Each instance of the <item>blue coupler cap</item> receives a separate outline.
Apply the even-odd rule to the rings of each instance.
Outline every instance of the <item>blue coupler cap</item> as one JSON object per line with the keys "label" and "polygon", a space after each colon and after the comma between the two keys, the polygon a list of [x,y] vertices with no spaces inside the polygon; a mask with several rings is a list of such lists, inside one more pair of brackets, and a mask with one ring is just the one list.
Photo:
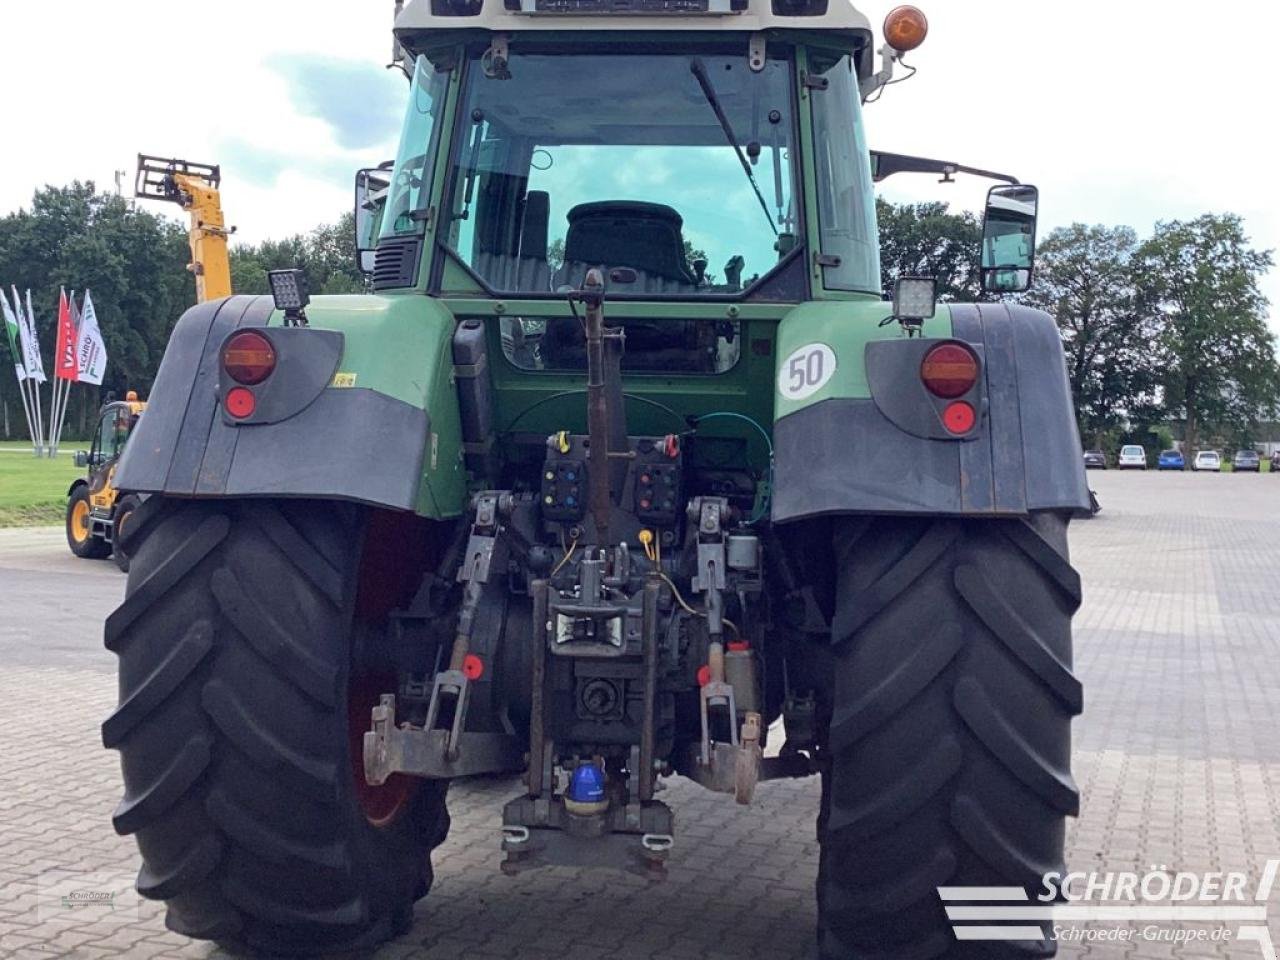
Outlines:
{"label": "blue coupler cap", "polygon": [[597,765],[590,763],[582,763],[573,772],[567,794],[568,799],[576,803],[597,803],[603,801],[605,797],[605,774]]}

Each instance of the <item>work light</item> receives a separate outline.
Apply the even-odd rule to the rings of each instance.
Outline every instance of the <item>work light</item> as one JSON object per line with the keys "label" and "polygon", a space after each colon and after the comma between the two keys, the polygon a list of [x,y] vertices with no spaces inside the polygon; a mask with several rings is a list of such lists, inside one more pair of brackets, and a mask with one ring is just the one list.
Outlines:
{"label": "work light", "polygon": [[294,268],[268,271],[268,279],[271,290],[275,308],[284,312],[286,324],[306,324],[304,310],[309,302],[309,291],[305,271]]}
{"label": "work light", "polygon": [[932,278],[918,278],[902,277],[895,282],[893,301],[893,314],[896,319],[918,321],[933,317],[936,309],[936,281]]}

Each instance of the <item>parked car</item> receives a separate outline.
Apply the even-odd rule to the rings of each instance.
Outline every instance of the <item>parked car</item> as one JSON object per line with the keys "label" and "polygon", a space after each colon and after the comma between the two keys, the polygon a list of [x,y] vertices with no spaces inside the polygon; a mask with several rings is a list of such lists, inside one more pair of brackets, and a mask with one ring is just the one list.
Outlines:
{"label": "parked car", "polygon": [[1233,472],[1251,472],[1260,473],[1260,457],[1257,451],[1252,449],[1241,449],[1235,453],[1232,463]]}
{"label": "parked car", "polygon": [[1138,445],[1123,445],[1117,459],[1117,469],[1147,469],[1147,460],[1144,447]]}
{"label": "parked car", "polygon": [[1221,470],[1221,459],[1219,454],[1215,451],[1199,451],[1196,455],[1193,465],[1193,471],[1212,471],[1217,472]]}
{"label": "parked car", "polygon": [[1182,453],[1176,449],[1162,451],[1159,455],[1156,468],[1161,471],[1168,470],[1185,470],[1185,460]]}
{"label": "parked car", "polygon": [[1088,450],[1083,453],[1084,465],[1086,469],[1107,469],[1107,464],[1105,454],[1099,450]]}

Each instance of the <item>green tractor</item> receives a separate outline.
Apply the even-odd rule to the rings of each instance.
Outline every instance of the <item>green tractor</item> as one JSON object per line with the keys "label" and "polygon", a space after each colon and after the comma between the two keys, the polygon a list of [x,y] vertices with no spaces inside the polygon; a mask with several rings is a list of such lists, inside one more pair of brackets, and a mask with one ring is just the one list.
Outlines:
{"label": "green tractor", "polygon": [[103,724],[103,742],[121,752],[125,793],[112,822],[141,848],[140,894],[166,902],[170,929],[255,950],[303,955],[372,945],[405,930],[432,881],[431,852],[447,836],[449,781],[479,774],[524,774],[495,828],[495,859],[508,874],[555,864],[593,865],[662,878],[680,841],[674,811],[657,798],[662,778],[681,774],[741,805],[769,778],[819,776],[818,950],[824,958],[1051,955],[1048,925],[1008,927],[1009,940],[975,941],[987,927],[953,929],[944,896],[965,898],[965,887],[1039,889],[1043,873],[1062,868],[1065,818],[1078,812],[1068,732],[1082,695],[1072,668],[1070,621],[1082,594],[1067,555],[1067,522],[1090,509],[1060,342],[1052,318],[1008,301],[936,305],[931,278],[906,278],[882,296],[873,182],[895,173],[971,173],[993,176],[983,247],[984,288],[1002,294],[1027,288],[1033,268],[1036,191],[1007,176],[866,148],[861,108],[924,35],[919,10],[894,11],[878,59],[867,19],[842,0],[416,0],[397,13],[395,39],[411,88],[396,161],[357,176],[357,211],[373,294],[310,298],[301,271],[274,272],[271,297],[236,296],[195,306],[179,320],[117,482],[147,497],[123,534],[131,564],[125,601],[106,621],[105,644],[119,656],[120,706]]}

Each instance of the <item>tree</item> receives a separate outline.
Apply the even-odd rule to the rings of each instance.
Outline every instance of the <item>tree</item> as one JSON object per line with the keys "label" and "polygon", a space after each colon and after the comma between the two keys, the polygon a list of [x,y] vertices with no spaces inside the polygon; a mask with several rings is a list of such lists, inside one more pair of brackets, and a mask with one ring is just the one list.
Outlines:
{"label": "tree", "polygon": [[938,299],[944,301],[975,301],[981,294],[978,268],[982,225],[970,211],[957,214],[948,213],[948,203],[894,204],[877,197],[876,205],[880,236],[882,281],[889,289],[897,278],[905,276],[934,277],[937,281]]}
{"label": "tree", "polygon": [[1260,420],[1275,414],[1278,400],[1275,343],[1266,321],[1267,302],[1257,281],[1272,265],[1271,252],[1251,249],[1240,218],[1232,214],[1206,214],[1190,221],[1161,223],[1136,253],[1138,307],[1158,315],[1160,330],[1155,345],[1162,363],[1165,406],[1170,413],[1185,419],[1184,443],[1192,451],[1202,430],[1244,433]]}
{"label": "tree", "polygon": [[1140,431],[1159,420],[1159,360],[1150,348],[1158,330],[1154,316],[1138,307],[1133,270],[1137,239],[1132,227],[1087,226],[1079,223],[1055,230],[1038,246],[1035,282],[1021,301],[1051,313],[1060,327],[1081,434],[1098,446],[1103,445],[1102,435],[1128,425]]}
{"label": "tree", "polygon": [[[31,290],[46,371],[51,371],[55,346],[54,325],[59,288],[90,290],[110,360],[102,390],[122,395],[128,388],[148,392],[174,320],[194,301],[194,280],[185,268],[189,256],[185,230],[178,224],[135,207],[119,195],[98,193],[92,182],[76,182],[64,187],[46,187],[35,192],[30,207],[0,218],[0,281]],[[97,402],[99,391],[73,389],[71,413],[82,430]],[[0,397],[17,404],[17,386],[9,376],[0,377]]]}
{"label": "tree", "polygon": [[279,240],[268,240],[256,245],[239,245],[231,250],[232,289],[237,293],[265,294],[269,292],[267,270],[299,268],[306,272],[311,294],[363,293],[366,289],[365,278],[359,269],[355,244],[354,214],[350,211],[343,214],[335,223],[317,226],[307,235],[298,234]]}

